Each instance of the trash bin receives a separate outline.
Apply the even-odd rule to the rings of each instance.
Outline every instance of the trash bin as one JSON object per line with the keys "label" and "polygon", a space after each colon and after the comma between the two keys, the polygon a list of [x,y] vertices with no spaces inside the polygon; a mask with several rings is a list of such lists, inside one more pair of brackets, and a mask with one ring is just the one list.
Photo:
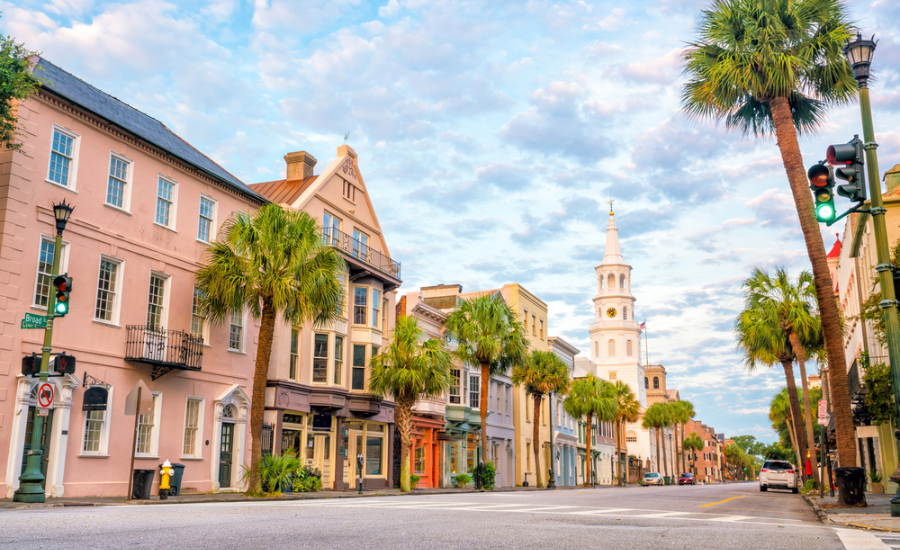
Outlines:
{"label": "trash bin", "polygon": [[181,488],[183,473],[185,466],[179,463],[171,464],[172,468],[172,476],[170,479],[170,489],[169,496],[177,496],[181,494]]}
{"label": "trash bin", "polygon": [[155,469],[136,469],[133,474],[132,499],[150,499],[151,495],[151,490],[155,473]]}
{"label": "trash bin", "polygon": [[861,505],[865,503],[865,470],[860,467],[836,467],[834,470],[839,493],[839,502],[844,505],[849,506]]}
{"label": "trash bin", "polygon": [[670,476],[664,476],[664,485],[669,485],[671,484],[671,480]]}

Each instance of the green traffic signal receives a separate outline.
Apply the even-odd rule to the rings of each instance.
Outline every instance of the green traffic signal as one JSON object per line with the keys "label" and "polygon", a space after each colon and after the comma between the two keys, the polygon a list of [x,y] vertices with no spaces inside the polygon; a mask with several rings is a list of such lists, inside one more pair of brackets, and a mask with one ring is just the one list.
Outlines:
{"label": "green traffic signal", "polygon": [[72,287],[72,279],[65,274],[56,277],[53,282],[53,285],[56,290],[56,299],[54,308],[55,316],[58,317],[63,317],[69,312],[70,294]]}
{"label": "green traffic signal", "polygon": [[835,215],[836,211],[834,203],[834,197],[832,189],[835,185],[832,166],[825,165],[824,161],[815,165],[808,170],[808,177],[810,184],[810,188],[813,193],[815,214],[818,222],[829,224],[835,221]]}

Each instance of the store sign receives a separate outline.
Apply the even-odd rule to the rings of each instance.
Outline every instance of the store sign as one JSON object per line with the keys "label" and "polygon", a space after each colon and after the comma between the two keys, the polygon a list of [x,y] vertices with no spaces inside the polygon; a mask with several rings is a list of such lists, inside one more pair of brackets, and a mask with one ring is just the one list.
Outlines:
{"label": "store sign", "polygon": [[104,411],[107,409],[108,391],[105,387],[99,386],[92,386],[85,391],[82,411]]}

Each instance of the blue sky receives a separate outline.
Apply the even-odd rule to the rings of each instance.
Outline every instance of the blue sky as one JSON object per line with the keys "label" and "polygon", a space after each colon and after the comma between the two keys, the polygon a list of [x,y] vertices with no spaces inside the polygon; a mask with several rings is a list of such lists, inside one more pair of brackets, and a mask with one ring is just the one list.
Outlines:
{"label": "blue sky", "polygon": [[[745,373],[730,328],[741,305],[740,284],[754,266],[785,266],[794,273],[809,265],[775,140],[744,138],[715,125],[687,120],[679,110],[680,53],[706,0],[607,2],[363,0],[305,1],[255,0],[101,2],[90,0],[0,0],[0,30],[81,78],[158,119],[247,183],[283,178],[285,153],[305,149],[327,164],[348,131],[394,258],[403,263],[404,290],[440,283],[460,283],[469,291],[518,281],[551,305],[550,331],[587,351],[595,266],[602,260],[609,195],[614,198],[624,258],[632,264],[637,319],[647,319],[651,363],[662,362],[669,372],[669,385],[695,404],[699,418],[730,435],[751,434],[768,441],[774,438],[766,413],[769,399],[784,382],[780,371]],[[900,5],[893,0],[850,3],[852,17],[864,31],[881,39],[874,59],[879,81],[871,86],[882,172],[900,161],[900,34],[887,24],[900,20]],[[819,134],[800,139],[807,166],[821,159],[828,144],[847,141],[862,131],[857,108],[834,109]],[[822,230],[828,249],[840,227]]]}

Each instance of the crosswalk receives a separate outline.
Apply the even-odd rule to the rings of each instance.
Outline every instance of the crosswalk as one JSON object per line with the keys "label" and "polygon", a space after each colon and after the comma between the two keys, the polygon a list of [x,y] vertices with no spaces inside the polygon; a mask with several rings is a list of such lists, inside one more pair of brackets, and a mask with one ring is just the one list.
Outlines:
{"label": "crosswalk", "polygon": [[490,503],[470,501],[442,501],[412,500],[396,498],[373,498],[367,499],[316,501],[297,501],[290,504],[296,506],[327,506],[337,508],[353,508],[415,510],[435,510],[469,512],[507,514],[551,514],[590,517],[610,517],[620,520],[636,519],[690,521],[697,521],[721,523],[780,525],[787,525],[801,527],[821,527],[820,524],[790,518],[711,513],[707,512],[677,511],[613,507],[593,507],[577,505],[544,505],[529,503]]}
{"label": "crosswalk", "polygon": [[842,528],[837,530],[838,537],[846,550],[879,550],[900,549],[900,533],[878,532],[867,531],[850,528]]}
{"label": "crosswalk", "polygon": [[893,549],[900,549],[900,533],[878,533],[874,535],[886,546]]}

